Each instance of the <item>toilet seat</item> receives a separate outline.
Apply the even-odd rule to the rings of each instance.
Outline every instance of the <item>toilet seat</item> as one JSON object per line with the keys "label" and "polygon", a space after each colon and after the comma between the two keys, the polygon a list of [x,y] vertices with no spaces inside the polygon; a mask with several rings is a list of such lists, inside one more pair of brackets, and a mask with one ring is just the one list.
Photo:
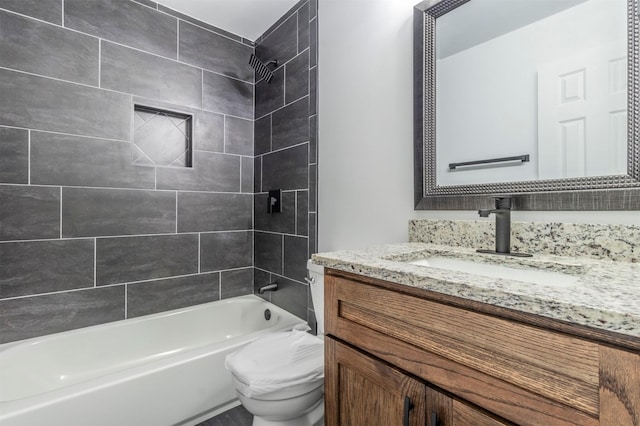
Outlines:
{"label": "toilet seat", "polygon": [[257,397],[269,393],[300,386],[300,391],[308,391],[318,386],[317,381],[324,379],[324,346],[322,340],[301,330],[294,330],[286,332],[273,333],[260,338],[248,344],[243,348],[227,356],[225,360],[225,366],[232,373],[238,391],[248,397]]}
{"label": "toilet seat", "polygon": [[[309,382],[294,385],[261,395],[254,396],[250,397],[255,400],[266,401],[276,401],[285,400],[300,396],[309,393],[314,392],[319,388],[321,388],[321,393],[324,393],[323,386],[324,388],[324,379],[322,378]],[[232,379],[235,389],[237,390],[246,388],[247,384],[240,382],[236,377],[232,375]],[[240,392],[245,397],[244,393]]]}

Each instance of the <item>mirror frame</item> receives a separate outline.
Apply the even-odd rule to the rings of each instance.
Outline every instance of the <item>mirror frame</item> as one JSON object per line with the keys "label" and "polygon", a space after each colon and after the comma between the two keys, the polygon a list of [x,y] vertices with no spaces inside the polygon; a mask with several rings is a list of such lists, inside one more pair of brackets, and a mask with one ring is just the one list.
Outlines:
{"label": "mirror frame", "polygon": [[640,64],[639,53],[640,35],[639,0],[627,0],[628,81],[627,162],[627,174],[591,177],[522,181],[499,183],[438,186],[436,180],[435,94],[435,37],[436,19],[471,0],[425,0],[414,7],[413,47],[414,123],[414,192],[415,210],[468,210],[492,207],[491,195],[509,195],[513,197],[513,208],[519,210],[640,210]]}

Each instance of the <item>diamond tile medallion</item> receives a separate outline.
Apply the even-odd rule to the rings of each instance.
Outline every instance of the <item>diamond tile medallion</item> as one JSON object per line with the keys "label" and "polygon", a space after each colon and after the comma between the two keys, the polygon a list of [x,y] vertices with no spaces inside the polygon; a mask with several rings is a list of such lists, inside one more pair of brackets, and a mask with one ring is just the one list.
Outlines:
{"label": "diamond tile medallion", "polygon": [[140,165],[175,167],[192,167],[192,140],[191,135],[192,119],[190,115],[135,105],[134,113],[133,164]]}

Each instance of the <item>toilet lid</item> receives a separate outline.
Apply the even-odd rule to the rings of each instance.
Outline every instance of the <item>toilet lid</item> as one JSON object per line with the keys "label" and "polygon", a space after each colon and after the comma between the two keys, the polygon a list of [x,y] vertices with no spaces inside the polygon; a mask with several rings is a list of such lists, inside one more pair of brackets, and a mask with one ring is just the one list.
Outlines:
{"label": "toilet lid", "polygon": [[243,385],[243,389],[239,389],[245,396],[250,397],[260,395],[296,385],[313,381],[324,377],[324,346],[322,340],[301,330],[294,330],[286,332],[271,333],[248,344],[241,349],[227,356],[225,360],[225,366]]}

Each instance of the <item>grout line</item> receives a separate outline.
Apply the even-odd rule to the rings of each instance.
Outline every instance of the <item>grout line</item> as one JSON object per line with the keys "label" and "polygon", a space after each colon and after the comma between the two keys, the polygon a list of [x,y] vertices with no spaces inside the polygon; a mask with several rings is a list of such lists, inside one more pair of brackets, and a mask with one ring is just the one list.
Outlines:
{"label": "grout line", "polygon": [[269,116],[270,122],[270,126],[269,139],[270,147],[269,151],[272,152],[273,152],[273,140],[272,142],[273,136],[272,138],[273,130],[273,111]]}
{"label": "grout line", "polygon": [[295,11],[295,13],[291,16],[295,15],[296,23],[296,51],[298,55],[300,53],[299,49],[300,45],[300,39],[299,35],[300,31],[299,24],[300,16],[299,11],[302,7]]}
{"label": "grout line", "polygon": [[[202,68],[185,62],[179,61],[177,61],[177,63],[189,66],[193,68],[201,69],[204,72],[206,72],[217,75],[233,80],[253,86],[255,85],[255,83],[250,81],[245,80],[235,77],[219,72],[205,68]],[[250,119],[252,118],[248,118],[244,117],[246,119]],[[167,59],[171,60],[172,59],[166,58]],[[124,46],[127,47],[129,46]]]}
{"label": "grout line", "polygon": [[61,5],[61,26],[64,27],[65,27],[65,0],[62,0]]}
{"label": "grout line", "polygon": [[240,160],[240,164],[239,171],[240,169],[239,179],[240,183],[239,188],[240,188],[240,192],[243,193],[242,182],[243,184],[242,174],[243,164],[242,157]]}
{"label": "grout line", "polygon": [[180,19],[176,19],[176,61],[179,61],[179,56],[180,58],[179,51],[179,39],[180,23]]}
{"label": "grout line", "polygon": [[202,272],[201,267],[201,233],[198,233],[198,273],[200,273]]}
{"label": "grout line", "polygon": [[97,87],[102,89],[101,78],[102,56],[102,39],[98,39],[98,78]]}
{"label": "grout line", "polygon": [[94,288],[97,287],[97,238],[94,238]]}
{"label": "grout line", "polygon": [[311,62],[311,52],[309,52],[307,67],[308,71],[307,70],[308,82],[308,88],[307,92],[309,96],[309,100],[311,100],[311,71],[312,67],[310,66]]}
{"label": "grout line", "polygon": [[67,133],[47,130],[43,130],[35,129],[24,127],[1,124],[0,128],[5,128],[27,130],[34,131],[40,133],[49,133],[59,135],[75,136],[92,139],[106,140],[107,141],[125,143],[130,143],[130,141],[120,140],[122,139],[116,139],[104,137],[99,137],[79,134]]}
{"label": "grout line", "polygon": [[286,233],[259,229],[255,229],[254,232],[257,232],[266,234],[277,235],[294,237],[307,238],[309,236]]}
{"label": "grout line", "polygon": [[271,282],[275,280],[272,276],[280,277],[294,282],[307,286],[308,284],[304,282],[296,280],[296,279],[289,277],[288,277],[283,274],[274,273],[274,272],[264,269],[257,267],[253,267],[256,269],[262,272],[266,273],[270,275],[270,279],[269,282]]}
{"label": "grout line", "polygon": [[227,131],[226,133],[227,127],[227,119],[226,115],[223,115],[223,153],[227,154],[226,153],[227,149],[226,148],[226,137]]}
{"label": "grout line", "polygon": [[281,234],[282,238],[282,254],[281,252],[282,257],[282,261],[281,270],[283,275],[284,275],[285,267],[285,234]]}
{"label": "grout line", "polygon": [[98,286],[69,289],[64,290],[30,294],[12,297],[2,298],[1,301],[10,300],[24,299],[26,298],[57,294],[61,294],[80,291],[88,291],[98,289],[121,286],[126,286],[134,284],[146,283],[160,281],[169,279],[173,279],[189,277],[196,277],[200,275],[208,275],[219,274],[220,278],[222,272],[230,272],[243,270],[247,270],[254,267],[252,266],[245,266],[242,267],[212,271],[205,271],[201,273],[194,273],[182,275],[169,276],[135,281],[126,281],[119,283],[106,284]]}
{"label": "grout line", "polygon": [[[60,24],[59,24],[44,20],[40,18],[22,13],[17,11],[7,9],[3,9],[3,8],[0,4],[0,10],[1,8],[3,13],[7,13],[29,19],[37,22],[54,26],[58,28],[65,28]],[[79,31],[72,30],[71,28],[66,28],[72,31],[79,32]]]}
{"label": "grout line", "polygon": [[[261,192],[263,191],[263,156],[260,156],[260,185],[259,192]],[[256,192],[258,192],[255,188],[254,190]]]}
{"label": "grout line", "polygon": [[[19,240],[8,240],[0,241],[0,245],[4,244],[19,243],[42,242],[56,242],[61,240],[58,238],[51,238],[47,239],[41,239]],[[64,241],[87,240],[95,237],[67,237],[61,239]]]}
{"label": "grout line", "polygon": [[126,282],[123,287],[124,287],[124,318],[127,319],[128,317],[128,285]]}
{"label": "grout line", "polygon": [[177,235],[178,231],[178,191],[176,191],[175,194],[175,232]]}
{"label": "grout line", "polygon": [[27,132],[28,138],[28,180],[27,184],[31,186],[31,131],[30,128]]}
{"label": "grout line", "polygon": [[296,148],[301,146],[305,144],[309,144],[309,141],[305,141],[300,143],[275,150],[270,151],[263,154],[260,154],[259,157],[263,157],[272,154],[287,150],[287,149]]}
{"label": "grout line", "polygon": [[62,208],[63,199],[62,196],[62,186],[60,186],[60,211],[59,213],[60,217],[60,221],[59,225],[60,229],[60,239],[64,238],[63,237],[63,233]]}
{"label": "grout line", "polygon": [[272,115],[272,114],[281,110],[293,104],[302,100],[306,97],[311,97],[309,96],[311,95],[307,94],[297,99],[283,105],[259,117],[256,117],[254,121],[260,120],[268,115]]}
{"label": "grout line", "polygon": [[252,266],[255,267],[255,197],[252,197],[252,228],[253,228],[251,232],[252,244],[252,251],[251,255],[252,259]]}
{"label": "grout line", "polygon": [[122,286],[126,283],[118,283],[114,284],[108,284],[99,286],[95,288],[93,287],[87,287],[68,289],[59,291],[55,291],[39,293],[25,295],[5,298],[1,299],[2,301],[11,300],[25,299],[27,298],[43,296],[68,293],[84,291],[90,291],[98,289],[106,288],[111,287]]}
{"label": "grout line", "polygon": [[221,271],[218,271],[219,281],[218,285],[219,287],[219,300],[222,300],[222,275]]}
{"label": "grout line", "polygon": [[[88,236],[78,237],[64,237],[61,239],[65,241],[82,240],[87,240],[93,238],[106,239],[125,238],[148,237],[175,236],[177,235],[174,233],[160,233],[156,234],[142,234],[120,235],[101,235],[93,237]],[[10,240],[0,241],[0,245],[4,244],[19,243],[42,242],[60,241],[60,238],[52,238],[48,239],[15,240]],[[243,229],[241,230],[208,231],[202,233],[208,234],[250,232],[254,229]],[[178,235],[183,236],[197,234],[197,231],[191,231],[178,234]]]}
{"label": "grout line", "polygon": [[297,236],[298,233],[298,191],[295,192],[294,203],[294,229]]}
{"label": "grout line", "polygon": [[[169,193],[177,191],[184,193],[210,194],[213,195],[243,195],[247,196],[252,194],[235,191],[234,192],[228,191],[210,191],[198,190],[168,189],[140,188],[129,188],[107,187],[93,187],[77,185],[64,185],[68,188],[82,189],[105,190],[137,191],[158,192],[165,192]],[[3,186],[13,186],[17,187],[30,186],[26,184],[2,183]],[[61,185],[51,184],[38,184],[33,186],[46,187],[58,187]]]}

